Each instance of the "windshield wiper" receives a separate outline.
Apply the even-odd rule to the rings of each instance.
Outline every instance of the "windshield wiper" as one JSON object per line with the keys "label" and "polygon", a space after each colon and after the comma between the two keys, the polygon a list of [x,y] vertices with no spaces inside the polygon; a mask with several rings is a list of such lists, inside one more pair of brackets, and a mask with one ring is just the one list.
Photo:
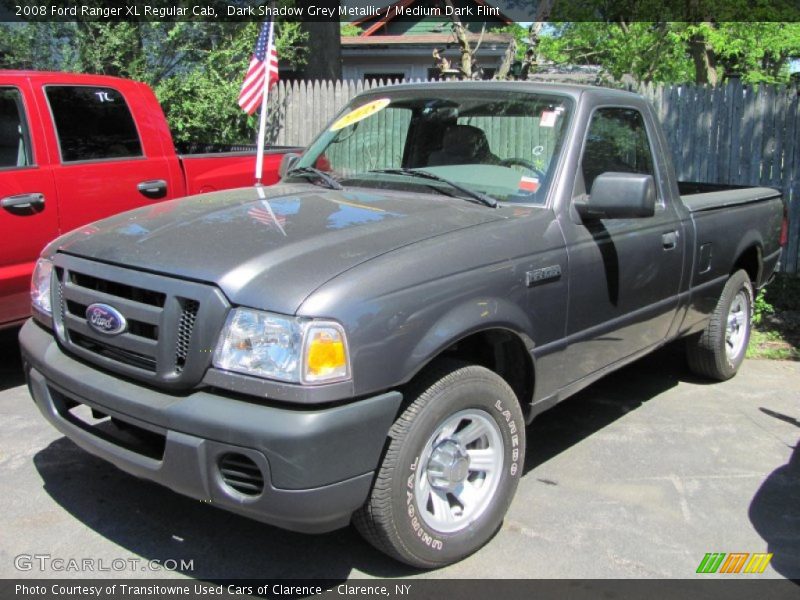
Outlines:
{"label": "windshield wiper", "polygon": [[316,180],[320,180],[331,189],[338,190],[342,190],[343,186],[333,177],[327,173],[319,169],[310,166],[308,167],[299,167],[291,170],[286,174],[289,176],[296,176]]}
{"label": "windshield wiper", "polygon": [[494,198],[480,192],[475,191],[442,176],[423,170],[404,168],[390,168],[388,169],[377,169],[369,171],[375,173],[381,173],[406,175],[443,183],[468,196],[467,201],[479,203],[489,207],[496,208],[499,202]]}

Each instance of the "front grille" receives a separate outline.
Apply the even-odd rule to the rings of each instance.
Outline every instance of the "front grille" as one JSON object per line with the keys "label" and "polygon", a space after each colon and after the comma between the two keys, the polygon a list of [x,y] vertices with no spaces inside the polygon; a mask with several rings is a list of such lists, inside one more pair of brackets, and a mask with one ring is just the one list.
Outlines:
{"label": "front grille", "polygon": [[[59,254],[55,256],[57,282],[54,301],[57,305],[54,315],[58,339],[66,349],[102,367],[166,387],[187,388],[199,382],[210,361],[209,350],[222,326],[228,306],[221,294],[211,286],[151,274]],[[96,329],[86,320],[87,307],[96,303],[108,305],[125,317],[126,327],[121,333],[110,335]]]}
{"label": "front grille", "polygon": [[86,273],[70,272],[70,282],[80,287],[145,304],[159,307],[163,307],[166,298],[166,294],[121,283],[95,277]]}
{"label": "front grille", "polygon": [[130,365],[155,373],[157,365],[155,358],[142,354],[113,346],[93,339],[73,331],[70,334],[71,341],[78,346],[98,355],[103,356],[115,361]]}
{"label": "front grille", "polygon": [[193,300],[182,299],[182,304],[183,308],[178,326],[176,349],[176,367],[182,371],[189,353],[189,346],[197,315],[199,308],[199,303]]}
{"label": "front grille", "polygon": [[261,494],[264,488],[264,477],[259,467],[248,457],[242,454],[236,453],[226,453],[219,459],[219,470],[223,481],[229,487],[244,495],[251,496],[256,496]]}

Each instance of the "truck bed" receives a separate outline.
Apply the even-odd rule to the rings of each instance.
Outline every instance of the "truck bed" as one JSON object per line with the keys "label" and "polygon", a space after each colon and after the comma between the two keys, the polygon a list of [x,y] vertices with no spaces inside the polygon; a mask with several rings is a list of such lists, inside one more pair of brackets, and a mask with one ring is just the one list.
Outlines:
{"label": "truck bed", "polygon": [[[250,149],[246,146],[229,146],[209,144],[193,144],[186,150],[194,150],[194,153],[179,154],[180,164],[184,174],[187,195],[202,193],[242,186],[245,181],[249,184],[253,181],[256,158],[255,146]],[[282,146],[270,146],[265,149],[263,183],[270,186],[279,180],[278,171],[283,155],[290,151],[300,153],[302,148]]]}
{"label": "truck bed", "polygon": [[769,199],[781,197],[781,193],[773,188],[690,182],[678,182],[682,203],[692,212],[707,211],[726,207],[742,205]]}

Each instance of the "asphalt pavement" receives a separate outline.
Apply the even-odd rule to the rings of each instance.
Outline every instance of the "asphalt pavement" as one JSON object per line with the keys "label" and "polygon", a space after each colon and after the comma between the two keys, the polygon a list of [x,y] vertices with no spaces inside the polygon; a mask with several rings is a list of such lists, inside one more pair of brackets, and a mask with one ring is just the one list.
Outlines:
{"label": "asphalt pavement", "polygon": [[[83,577],[193,577],[204,581],[234,578],[327,578],[410,577],[433,578],[691,578],[695,577],[800,578],[800,363],[747,360],[734,380],[712,385],[689,374],[679,348],[672,346],[607,377],[544,414],[529,427],[525,473],[503,527],[489,544],[465,561],[437,571],[421,572],[403,566],[376,552],[350,528],[317,537],[291,533],[236,516],[132,477],[81,450],[46,423],[27,395],[14,332],[0,332],[0,514],[4,515],[0,538],[0,578]],[[774,553],[768,568],[760,575],[699,575],[695,573],[706,553]],[[153,559],[179,568],[175,571],[151,571]],[[76,564],[91,564],[107,571],[68,570]]]}

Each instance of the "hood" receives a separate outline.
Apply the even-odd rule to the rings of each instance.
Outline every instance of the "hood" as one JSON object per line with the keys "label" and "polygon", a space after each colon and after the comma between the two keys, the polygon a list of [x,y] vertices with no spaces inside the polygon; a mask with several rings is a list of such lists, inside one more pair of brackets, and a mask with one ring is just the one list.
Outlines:
{"label": "hood", "polygon": [[79,229],[58,240],[54,250],[115,264],[218,285],[232,303],[293,315],[304,299],[320,285],[361,263],[401,247],[450,232],[503,218],[502,212],[444,196],[358,189],[337,191],[306,185],[278,185],[268,188],[244,188],[174,200],[124,213]]}

